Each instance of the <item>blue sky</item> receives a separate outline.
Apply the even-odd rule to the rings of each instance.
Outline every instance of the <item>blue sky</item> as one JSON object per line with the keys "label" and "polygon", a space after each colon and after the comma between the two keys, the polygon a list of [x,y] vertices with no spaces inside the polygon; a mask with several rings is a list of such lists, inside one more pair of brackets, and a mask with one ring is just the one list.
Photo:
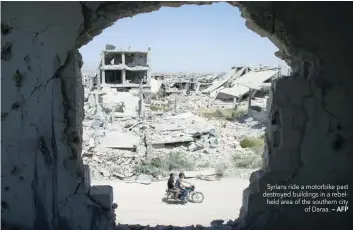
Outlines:
{"label": "blue sky", "polygon": [[151,59],[152,72],[176,72],[180,71],[195,72],[225,72],[235,65],[250,64],[277,65],[286,66],[284,62],[273,55],[278,49],[267,38],[263,38],[247,28],[238,8],[225,3],[216,3],[205,6],[199,6],[189,5],[176,8],[164,7],[157,11],[119,20],[112,26],[106,29],[80,50],[84,60],[83,71],[94,71],[97,67],[100,57],[100,53],[106,44],[112,44],[119,48],[127,49],[130,45],[132,50],[147,51],[148,47],[152,48]]}

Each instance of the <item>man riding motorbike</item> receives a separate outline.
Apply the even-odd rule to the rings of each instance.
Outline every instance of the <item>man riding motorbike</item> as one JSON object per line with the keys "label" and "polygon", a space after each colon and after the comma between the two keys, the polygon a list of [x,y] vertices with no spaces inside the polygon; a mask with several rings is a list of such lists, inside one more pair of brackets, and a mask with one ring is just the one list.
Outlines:
{"label": "man riding motorbike", "polygon": [[174,174],[172,173],[171,172],[170,177],[168,181],[168,190],[173,193],[174,193],[174,199],[177,200],[178,200],[178,197],[180,193],[178,187],[177,189],[174,183]]}
{"label": "man riding motorbike", "polygon": [[188,195],[188,190],[187,192],[186,188],[191,188],[193,185],[190,183],[186,181],[185,180],[185,175],[184,173],[180,173],[175,185],[177,189],[178,188],[179,189],[182,196],[181,199],[185,202]]}

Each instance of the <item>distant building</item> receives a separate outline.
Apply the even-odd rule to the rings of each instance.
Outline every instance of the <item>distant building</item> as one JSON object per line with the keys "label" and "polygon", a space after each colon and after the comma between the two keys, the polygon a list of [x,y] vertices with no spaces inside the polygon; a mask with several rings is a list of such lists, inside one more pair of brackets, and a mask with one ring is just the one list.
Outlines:
{"label": "distant building", "polygon": [[82,72],[82,83],[85,88],[92,88],[96,87],[98,83],[97,80],[97,73],[95,72]]}

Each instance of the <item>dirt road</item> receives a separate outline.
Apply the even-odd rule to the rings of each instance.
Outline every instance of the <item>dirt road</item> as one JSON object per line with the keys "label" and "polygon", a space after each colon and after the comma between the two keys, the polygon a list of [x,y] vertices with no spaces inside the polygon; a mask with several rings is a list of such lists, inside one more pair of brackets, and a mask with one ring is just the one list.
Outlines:
{"label": "dirt road", "polygon": [[116,210],[117,222],[123,224],[137,224],[154,226],[159,224],[162,225],[171,225],[184,226],[202,224],[200,225],[209,226],[211,221],[217,219],[234,219],[238,217],[240,208],[242,204],[242,192],[249,184],[248,179],[232,178],[224,178],[219,181],[188,180],[196,186],[196,190],[202,191],[205,197],[203,203],[187,203],[186,205],[174,204],[168,204],[162,201],[165,196],[165,192],[167,185],[167,181],[150,183],[150,185],[146,185],[134,183],[126,183],[119,181],[108,181],[92,182],[92,184],[100,185],[104,184],[111,185],[114,189],[114,202],[120,206]]}

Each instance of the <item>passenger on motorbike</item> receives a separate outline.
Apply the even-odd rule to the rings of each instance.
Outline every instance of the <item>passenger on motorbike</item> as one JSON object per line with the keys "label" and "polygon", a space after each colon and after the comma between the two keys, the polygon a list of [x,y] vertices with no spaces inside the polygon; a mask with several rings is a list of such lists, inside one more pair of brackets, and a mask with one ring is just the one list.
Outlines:
{"label": "passenger on motorbike", "polygon": [[168,181],[168,190],[173,193],[174,193],[174,199],[177,200],[178,200],[178,197],[180,193],[178,188],[175,187],[174,180],[174,174],[172,173],[171,172],[170,177]]}
{"label": "passenger on motorbike", "polygon": [[180,172],[179,177],[176,182],[175,186],[179,189],[182,196],[182,200],[185,201],[186,201],[186,199],[188,195],[188,190],[187,192],[186,188],[191,188],[193,185],[190,183],[186,181],[185,180],[185,174]]}

